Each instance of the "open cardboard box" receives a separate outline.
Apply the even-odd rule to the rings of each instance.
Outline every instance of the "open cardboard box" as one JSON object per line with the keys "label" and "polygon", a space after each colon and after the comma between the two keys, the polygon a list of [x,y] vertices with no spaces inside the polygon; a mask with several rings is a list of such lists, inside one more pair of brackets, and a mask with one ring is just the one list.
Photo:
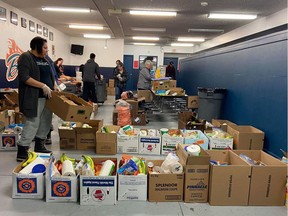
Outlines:
{"label": "open cardboard box", "polygon": [[249,205],[266,206],[280,206],[284,205],[285,197],[285,191],[286,187],[285,187],[287,180],[286,181],[287,175],[287,165],[283,163],[279,160],[264,152],[260,150],[233,150],[232,152],[238,155],[243,154],[256,161],[260,161],[267,166],[251,166],[252,171],[251,174],[251,178],[249,198]]}
{"label": "open cardboard box", "polygon": [[46,107],[48,108],[54,113],[61,118],[66,121],[83,122],[89,122],[90,118],[93,108],[91,105],[82,99],[73,94],[69,93],[59,92],[52,92],[52,97],[46,101]]}
{"label": "open cardboard box", "polygon": [[[148,200],[152,202],[178,202],[183,200],[183,191],[184,177],[184,173],[180,174],[162,174],[158,173],[160,174],[149,174],[148,181],[149,186],[148,187]],[[150,160],[146,161],[147,165],[150,161],[153,162],[154,166],[161,166],[164,160]]]}
{"label": "open cardboard box", "polygon": [[238,156],[229,150],[207,150],[206,152],[211,156],[211,160],[225,162],[229,163],[226,166],[210,165],[210,170],[209,193],[209,204],[215,206],[248,206],[249,191],[250,185],[251,167],[244,161]]}
{"label": "open cardboard box", "polygon": [[241,150],[261,150],[263,149],[264,141],[264,132],[252,126],[244,126],[232,125],[228,125],[227,131],[232,137],[233,135],[234,149]]}
{"label": "open cardboard box", "polygon": [[182,145],[178,145],[177,152],[180,162],[184,167],[185,172],[184,185],[184,202],[206,202],[208,201],[209,175],[210,155],[208,154],[201,147],[201,152],[200,156],[189,156],[187,152],[184,149],[184,147],[189,145],[180,144]]}

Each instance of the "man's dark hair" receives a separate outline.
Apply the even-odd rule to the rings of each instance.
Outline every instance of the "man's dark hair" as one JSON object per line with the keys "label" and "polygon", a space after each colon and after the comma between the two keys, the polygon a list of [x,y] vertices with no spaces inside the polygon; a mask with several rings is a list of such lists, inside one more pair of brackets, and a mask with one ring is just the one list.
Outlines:
{"label": "man's dark hair", "polygon": [[93,53],[90,54],[90,59],[95,59],[96,55]]}
{"label": "man's dark hair", "polygon": [[42,48],[45,42],[46,44],[47,42],[47,40],[41,37],[37,36],[38,37],[35,37],[31,40],[30,45],[31,50],[36,50],[38,54],[41,54],[42,52]]}

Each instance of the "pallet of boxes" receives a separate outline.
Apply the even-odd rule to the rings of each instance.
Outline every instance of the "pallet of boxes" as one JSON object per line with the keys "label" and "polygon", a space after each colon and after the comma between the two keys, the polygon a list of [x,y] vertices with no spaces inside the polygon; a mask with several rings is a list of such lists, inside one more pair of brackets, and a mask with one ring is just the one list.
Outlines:
{"label": "pallet of boxes", "polygon": [[115,83],[114,79],[109,79],[107,89],[107,95],[115,95],[116,94],[115,87]]}

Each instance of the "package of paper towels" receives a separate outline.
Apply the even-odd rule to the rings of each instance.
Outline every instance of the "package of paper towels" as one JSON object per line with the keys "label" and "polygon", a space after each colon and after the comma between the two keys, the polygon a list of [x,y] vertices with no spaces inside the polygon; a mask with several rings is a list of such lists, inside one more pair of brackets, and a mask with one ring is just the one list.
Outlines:
{"label": "package of paper towels", "polygon": [[45,165],[45,159],[44,161],[41,157],[37,157],[35,160],[30,163],[25,167],[21,170],[18,172],[21,174],[29,174],[31,173],[34,166],[38,164],[42,164]]}
{"label": "package of paper towels", "polygon": [[64,162],[63,160],[62,167],[62,176],[76,176],[73,164],[70,160],[65,160]]}
{"label": "package of paper towels", "polygon": [[195,144],[187,146],[183,149],[185,149],[188,154],[188,155],[193,156],[199,156],[201,151],[201,148],[197,145],[193,145]]}

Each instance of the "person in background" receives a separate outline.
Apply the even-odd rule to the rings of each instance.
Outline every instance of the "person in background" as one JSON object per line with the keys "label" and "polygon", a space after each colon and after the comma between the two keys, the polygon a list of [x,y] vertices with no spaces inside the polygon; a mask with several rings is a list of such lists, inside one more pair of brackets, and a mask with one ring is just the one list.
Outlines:
{"label": "person in background", "polygon": [[145,64],[145,67],[140,71],[137,85],[137,89],[140,90],[151,90],[151,81],[153,77],[152,76],[150,73],[150,71],[153,65],[151,60],[146,60],[144,64]]}
{"label": "person in background", "polygon": [[129,78],[129,76],[123,64],[120,62],[117,67],[117,68],[114,73],[114,77],[116,90],[116,96],[115,98],[116,100],[121,99],[121,95],[125,90],[126,92],[126,84]]}
{"label": "person in background", "polygon": [[95,85],[96,81],[96,76],[99,80],[101,79],[99,71],[99,66],[95,61],[95,57],[97,56],[93,53],[90,54],[90,59],[85,63],[83,73],[82,75],[83,79],[83,99],[88,102],[90,99],[93,103],[97,103],[96,89]]}
{"label": "person in background", "polygon": [[120,60],[116,60],[116,66],[113,70],[113,74],[115,74],[118,69],[118,66],[121,62],[123,64]]}
{"label": "person in background", "polygon": [[174,65],[174,64],[171,60],[169,64],[166,68],[166,77],[171,77],[172,80],[175,80],[176,78],[176,71]]}
{"label": "person in background", "polygon": [[58,79],[63,82],[64,81],[72,81],[75,79],[69,76],[66,76],[64,73],[64,69],[63,62],[64,62],[63,58],[58,58],[54,63],[54,65],[56,72],[58,76]]}
{"label": "person in background", "polygon": [[57,90],[53,72],[49,63],[45,58],[48,51],[47,40],[40,37],[36,37],[31,40],[30,45],[31,50],[21,54],[18,60],[18,75],[19,83],[18,87],[19,97],[19,106],[20,110],[24,115],[26,119],[22,132],[20,140],[17,143],[17,156],[16,160],[19,161],[25,160],[28,156],[28,151],[33,138],[35,137],[35,143],[34,152],[49,153],[52,151],[45,149],[45,140],[49,132],[52,121],[52,113],[45,105],[47,99],[52,97],[51,91]]}

